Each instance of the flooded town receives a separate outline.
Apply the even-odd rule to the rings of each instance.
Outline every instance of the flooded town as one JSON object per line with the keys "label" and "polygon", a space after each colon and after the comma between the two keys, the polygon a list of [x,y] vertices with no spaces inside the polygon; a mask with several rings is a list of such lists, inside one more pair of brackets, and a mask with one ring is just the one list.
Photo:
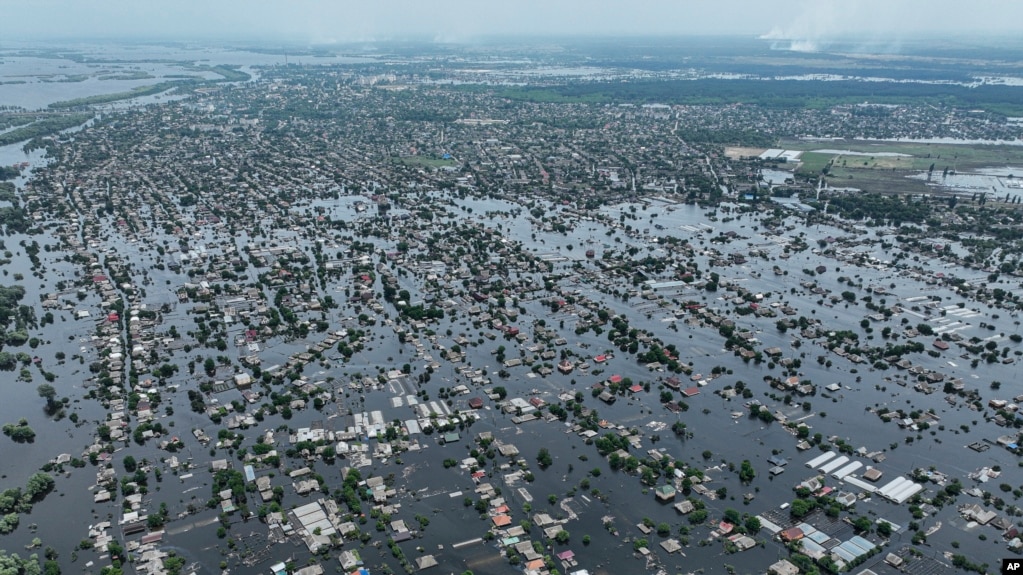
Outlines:
{"label": "flooded town", "polygon": [[[819,108],[685,101],[587,91],[632,82],[724,82],[701,68],[629,70],[534,47],[518,60],[460,47],[427,53],[400,45],[385,52],[335,54],[157,46],[108,52],[90,47],[0,50],[0,95],[20,103],[0,110],[0,246],[1,422],[0,567],[4,573],[194,574],[658,574],[991,573],[1023,548],[1019,433],[1023,228],[1023,122],[996,109],[929,102],[838,102]],[[47,72],[15,81],[36,64]]]}

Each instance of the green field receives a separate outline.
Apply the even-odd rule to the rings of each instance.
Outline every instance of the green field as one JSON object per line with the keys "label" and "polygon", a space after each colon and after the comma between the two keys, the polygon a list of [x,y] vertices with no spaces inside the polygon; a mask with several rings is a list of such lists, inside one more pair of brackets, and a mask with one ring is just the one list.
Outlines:
{"label": "green field", "polygon": [[876,192],[885,194],[898,193],[936,193],[935,189],[927,186],[923,180],[907,178],[905,171],[897,171],[874,169],[863,169],[834,167],[831,171],[827,180],[830,186],[835,187],[855,188],[867,192]]}
{"label": "green field", "polygon": [[48,116],[34,122],[0,134],[0,146],[7,145],[52,135],[64,130],[76,127],[92,119],[95,114],[87,113]]}
{"label": "green field", "polygon": [[98,75],[97,78],[104,81],[111,80],[142,80],[155,78],[147,72],[135,70],[137,71],[121,71],[105,73]]}
{"label": "green field", "polygon": [[[904,154],[913,157],[842,155],[840,160],[836,160],[836,166],[844,159],[850,168],[855,161],[860,167],[871,167],[901,170],[927,170],[933,162],[936,170],[942,170],[946,166],[953,167],[961,171],[987,167],[1003,167],[1007,165],[1023,165],[1023,146],[1004,146],[981,144],[933,144],[910,142],[846,141],[834,142],[811,142],[793,139],[783,139],[778,146],[785,149],[810,151],[819,149],[842,150],[867,154],[888,153]],[[808,154],[803,154],[804,162],[809,163]],[[830,158],[836,155],[824,154]],[[867,162],[869,166],[863,166],[863,162]]]}
{"label": "green field", "polygon": [[[649,102],[697,105],[725,105],[739,102],[773,109],[826,109],[843,104],[856,104],[868,100],[873,103],[904,104],[927,103],[973,109],[978,108],[1009,116],[1023,115],[1018,96],[1011,87],[994,85],[975,87],[952,85],[934,85],[912,82],[864,82],[849,80],[823,82],[796,80],[773,80],[769,84],[757,79],[702,78],[694,80],[652,80],[638,79],[625,82],[588,82],[532,87],[504,87],[493,89],[467,85],[452,87],[458,90],[492,90],[498,97],[532,102],[567,103]],[[835,61],[830,59],[827,67],[835,70]]]}
{"label": "green field", "polygon": [[158,94],[165,91],[190,84],[189,82],[175,81],[163,82],[149,86],[139,86],[129,91],[109,94],[103,94],[63,101],[55,102],[48,105],[48,108],[56,110],[111,103],[127,99]]}
{"label": "green field", "polygon": [[[967,172],[985,168],[1003,168],[1007,166],[1023,166],[1023,147],[976,144],[933,144],[910,142],[852,141],[816,142],[784,138],[778,145],[779,149],[804,150],[797,173],[809,177],[818,176],[831,161],[827,180],[832,186],[857,188],[865,191],[887,193],[933,193],[935,188],[927,186],[924,181],[906,177],[929,170],[932,165],[935,172],[939,174],[946,169]],[[839,153],[820,153],[811,150],[831,150]]]}
{"label": "green field", "polygon": [[801,164],[796,172],[807,176],[820,174],[821,172],[835,156],[832,154],[827,154],[809,152],[802,154],[800,160]]}

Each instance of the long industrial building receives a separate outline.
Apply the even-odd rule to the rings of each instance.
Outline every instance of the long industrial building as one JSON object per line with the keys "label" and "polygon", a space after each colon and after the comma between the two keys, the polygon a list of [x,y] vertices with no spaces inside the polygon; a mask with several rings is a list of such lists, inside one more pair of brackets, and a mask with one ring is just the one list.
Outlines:
{"label": "long industrial building", "polygon": [[900,489],[905,486],[912,483],[912,481],[903,476],[899,476],[878,490],[878,494],[886,498],[890,498],[893,493],[895,493]]}
{"label": "long industrial building", "polygon": [[896,491],[890,493],[886,496],[889,500],[897,504],[901,504],[905,502],[923,489],[923,485],[911,481],[905,484]]}
{"label": "long industrial building", "polygon": [[835,459],[831,461],[819,468],[819,472],[826,475],[836,470],[844,465],[849,462],[849,458],[845,456],[840,456]]}
{"label": "long industrial building", "polygon": [[851,475],[848,475],[842,479],[847,484],[861,489],[872,494],[877,492],[877,487],[861,479]]}
{"label": "long industrial building", "polygon": [[806,463],[806,467],[813,469],[823,464],[836,456],[836,453],[829,451],[815,457]]}
{"label": "long industrial building", "polygon": [[853,461],[842,467],[833,473],[832,472],[832,477],[837,480],[843,480],[847,476],[851,474],[856,471],[864,465],[858,461]]}

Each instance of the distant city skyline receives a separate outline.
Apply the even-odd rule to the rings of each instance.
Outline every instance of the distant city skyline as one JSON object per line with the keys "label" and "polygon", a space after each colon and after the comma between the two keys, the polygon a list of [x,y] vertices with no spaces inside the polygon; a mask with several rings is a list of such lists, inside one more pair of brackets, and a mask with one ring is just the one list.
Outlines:
{"label": "distant city skyline", "polygon": [[469,42],[486,37],[531,35],[614,36],[660,35],[747,35],[787,42],[792,49],[812,50],[826,47],[830,38],[855,36],[868,39],[872,45],[897,45],[902,39],[929,34],[997,35],[1014,32],[1023,18],[1023,6],[996,0],[977,0],[966,5],[950,0],[795,0],[785,3],[768,3],[761,0],[520,0],[503,4],[465,0],[382,0],[370,3],[341,0],[177,0],[173,2],[141,2],[137,0],[0,0],[6,16],[0,24],[0,40],[91,39],[216,40],[284,40],[317,44],[378,41],[415,38],[443,42]]}

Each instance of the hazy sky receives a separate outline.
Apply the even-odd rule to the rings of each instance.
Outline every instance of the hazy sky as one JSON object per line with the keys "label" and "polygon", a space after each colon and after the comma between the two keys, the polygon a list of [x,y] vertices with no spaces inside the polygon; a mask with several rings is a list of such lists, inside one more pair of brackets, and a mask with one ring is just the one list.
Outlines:
{"label": "hazy sky", "polygon": [[357,2],[350,0],[0,0],[4,17],[0,21],[0,47],[4,39],[84,38],[225,39],[288,39],[303,42],[335,42],[379,40],[414,36],[446,41],[465,41],[482,36],[535,34],[612,35],[657,34],[661,35],[718,34],[764,35],[814,42],[838,35],[862,35],[892,39],[923,33],[1004,33],[1017,31],[1023,22],[1023,3],[1016,0],[795,0],[772,2],[768,0],[365,0]]}

